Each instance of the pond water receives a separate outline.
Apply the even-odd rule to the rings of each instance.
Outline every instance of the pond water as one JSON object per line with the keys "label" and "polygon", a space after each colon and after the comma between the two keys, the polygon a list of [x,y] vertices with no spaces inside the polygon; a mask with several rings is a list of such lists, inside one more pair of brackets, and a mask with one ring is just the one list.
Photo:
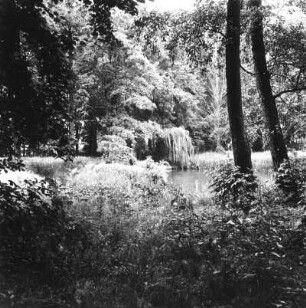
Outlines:
{"label": "pond water", "polygon": [[[178,170],[172,170],[169,176],[169,180],[173,183],[175,187],[180,187],[184,193],[191,194],[195,195],[199,197],[210,196],[209,183],[209,177],[210,179],[209,171],[201,170],[203,171],[191,170],[184,171]],[[270,185],[273,181],[273,174],[271,158],[270,153],[266,152],[260,152],[258,153],[252,153],[252,157],[255,177],[256,175],[259,181],[259,182],[265,185]],[[306,151],[297,151],[293,153],[289,153],[290,157],[295,159],[298,158],[300,162],[306,163]],[[206,159],[208,161],[210,161],[210,156],[215,159],[223,160],[231,155],[230,152],[227,156],[223,156],[215,157],[216,153],[208,153]],[[205,156],[205,154],[200,154]]]}
{"label": "pond water", "polygon": [[[210,191],[209,186],[210,176],[207,171],[203,171],[189,170],[185,171],[179,170],[172,170],[169,175],[169,181],[173,183],[174,187],[181,188],[183,192],[187,194],[191,194],[199,197],[210,196]],[[272,175],[271,171],[263,171],[259,172],[255,170],[255,175],[258,177],[259,181],[263,183],[271,180]]]}
{"label": "pond water", "polygon": [[169,175],[169,179],[173,184],[176,188],[181,188],[184,193],[200,196],[207,195],[209,195],[209,175],[204,171],[189,170],[185,171],[179,170],[172,170]]}

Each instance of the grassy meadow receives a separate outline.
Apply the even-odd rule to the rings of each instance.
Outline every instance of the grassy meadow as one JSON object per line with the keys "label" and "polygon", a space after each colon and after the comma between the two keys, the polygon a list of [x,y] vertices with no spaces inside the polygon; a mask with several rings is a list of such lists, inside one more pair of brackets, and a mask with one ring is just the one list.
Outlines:
{"label": "grassy meadow", "polygon": [[[150,159],[130,165],[109,164],[98,158],[77,157],[72,163],[52,158],[27,158],[23,161],[29,171],[1,173],[1,180],[9,184],[9,179],[18,182],[18,187],[14,193],[7,186],[4,196],[8,202],[0,217],[1,262],[0,269],[0,307],[15,307],[154,308],[179,307],[183,308],[260,307],[306,307],[305,200],[305,181],[299,187],[298,194],[293,195],[280,185],[271,185],[262,181],[254,185],[251,178],[245,177],[224,164],[231,159],[230,154],[205,153],[191,157],[190,166],[211,175],[214,185],[211,192],[203,198],[186,194],[168,182],[169,170],[163,163],[157,164]],[[271,174],[271,160],[268,153],[256,153],[253,157],[255,173]],[[46,177],[56,181],[42,180]]]}

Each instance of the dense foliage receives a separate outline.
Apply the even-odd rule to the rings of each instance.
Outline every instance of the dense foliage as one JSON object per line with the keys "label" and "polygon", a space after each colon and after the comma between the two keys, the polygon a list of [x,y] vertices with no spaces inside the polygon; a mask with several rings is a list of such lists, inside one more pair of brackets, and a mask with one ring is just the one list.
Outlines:
{"label": "dense foliage", "polygon": [[[223,182],[214,183],[217,198],[222,200],[222,206],[214,204],[208,200],[193,200],[166,184],[167,174],[163,166],[148,160],[144,163],[131,166],[80,161],[70,168],[71,172],[65,189],[60,191],[52,183],[27,181],[22,187],[1,186],[1,265],[1,292],[0,303],[2,307],[16,306],[21,307],[69,307],[79,305],[86,307],[218,307],[223,304],[232,307],[286,307],[303,306],[306,302],[305,290],[305,213],[302,205],[289,206],[276,187],[254,185],[254,177],[240,174],[238,170],[222,167],[227,175]],[[245,198],[245,189],[252,195],[250,209],[241,206],[239,198]],[[228,185],[237,186],[233,197],[229,197]],[[222,188],[225,192],[221,197],[220,192]],[[56,168],[62,168],[59,162]]]}
{"label": "dense foliage", "polygon": [[[121,2],[115,1],[54,1],[36,2],[31,5],[22,2],[6,7],[7,11],[17,14],[11,24],[8,18],[1,19],[2,26],[1,34],[5,39],[0,51],[4,58],[1,79],[1,154],[17,154],[69,155],[73,150],[91,155],[100,154],[98,143],[103,135],[114,134],[109,130],[113,126],[119,126],[123,129],[131,130],[123,121],[138,121],[138,126],[146,127],[148,122],[159,124],[161,128],[182,127],[188,130],[196,151],[216,150],[220,151],[229,149],[230,139],[226,108],[225,55],[225,33],[226,1],[200,1],[193,13],[170,13],[148,12],[142,7],[137,8],[136,1]],[[263,7],[266,52],[273,93],[277,103],[286,145],[298,149],[303,146],[304,134],[305,44],[303,5],[297,1],[283,4],[287,11],[277,9],[277,4]],[[269,148],[255,82],[249,45],[251,12],[243,6],[242,15],[242,94],[250,143],[255,151]],[[154,154],[147,151],[142,157]],[[148,140],[151,135],[145,135],[143,139]]]}

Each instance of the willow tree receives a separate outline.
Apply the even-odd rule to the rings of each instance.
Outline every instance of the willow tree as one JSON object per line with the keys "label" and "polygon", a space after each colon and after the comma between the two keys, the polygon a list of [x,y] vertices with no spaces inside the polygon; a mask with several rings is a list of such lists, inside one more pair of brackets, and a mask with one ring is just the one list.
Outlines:
{"label": "willow tree", "polygon": [[173,128],[165,129],[165,138],[166,144],[168,151],[168,160],[173,163],[177,164],[184,168],[188,165],[190,156],[192,155],[194,151],[191,138],[190,137],[188,131],[181,127],[175,127]]}
{"label": "willow tree", "polygon": [[241,87],[240,64],[240,14],[241,0],[228,0],[227,9],[227,21],[226,36],[227,40],[226,45],[226,68],[227,90],[227,99],[229,119],[230,128],[232,140],[232,145],[235,165],[240,167],[243,172],[245,172],[252,169],[251,152],[247,138],[244,123],[244,117],[242,107]]}
{"label": "willow tree", "polygon": [[158,161],[162,160],[166,160],[170,163],[178,166],[182,168],[186,168],[188,166],[190,157],[194,152],[194,148],[192,144],[192,141],[189,135],[189,132],[182,127],[173,127],[171,128],[167,128],[162,131],[162,133],[159,133],[153,136],[151,144],[152,156],[154,160]]}
{"label": "willow tree", "polygon": [[250,34],[252,45],[252,51],[257,87],[259,93],[267,130],[268,134],[270,148],[274,169],[277,170],[282,162],[288,159],[287,149],[284,140],[282,130],[280,124],[277,107],[276,108],[275,96],[273,96],[270,80],[270,75],[267,66],[265,46],[263,32],[263,15],[261,10],[262,2],[261,0],[250,0],[248,4],[250,9],[252,10]]}

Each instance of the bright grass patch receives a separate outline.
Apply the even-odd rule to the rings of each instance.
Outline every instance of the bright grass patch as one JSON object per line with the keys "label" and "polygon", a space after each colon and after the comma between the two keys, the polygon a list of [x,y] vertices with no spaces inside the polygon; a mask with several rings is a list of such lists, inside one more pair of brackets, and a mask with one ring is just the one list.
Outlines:
{"label": "bright grass patch", "polygon": [[59,158],[49,157],[27,157],[23,158],[24,163],[27,168],[37,174],[41,176],[58,180],[62,182],[64,181],[66,177],[69,173],[72,168],[79,167],[83,166],[90,162],[94,163],[102,159],[82,156],[79,156],[74,158],[73,162],[66,162]]}
{"label": "bright grass patch", "polygon": [[13,171],[1,172],[0,170],[0,181],[3,183],[10,184],[8,183],[13,182],[17,185],[20,186],[24,186],[26,180],[27,181],[41,181],[43,178],[40,176],[30,171]]}

